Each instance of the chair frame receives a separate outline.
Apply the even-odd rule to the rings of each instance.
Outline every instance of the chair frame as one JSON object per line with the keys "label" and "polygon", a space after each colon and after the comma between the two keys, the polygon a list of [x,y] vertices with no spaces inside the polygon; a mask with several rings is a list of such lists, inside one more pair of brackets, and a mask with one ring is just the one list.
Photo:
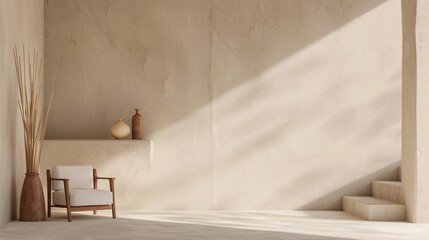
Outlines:
{"label": "chair frame", "polygon": [[[109,180],[110,190],[113,196],[113,203],[108,205],[103,205],[81,206],[71,206],[70,199],[69,187],[69,183],[70,179],[60,178],[52,178],[50,169],[47,169],[47,196],[48,204],[47,202],[48,210],[48,217],[51,217],[51,207],[67,208],[67,214],[68,222],[72,222],[71,212],[78,211],[93,211],[94,216],[97,210],[112,210],[112,218],[116,218],[115,198],[114,183],[115,178],[109,177],[98,177],[96,169],[93,169],[93,181],[94,189],[97,189],[97,184],[98,180]],[[62,181],[64,185],[64,188],[66,205],[60,205],[52,204],[52,181]]]}

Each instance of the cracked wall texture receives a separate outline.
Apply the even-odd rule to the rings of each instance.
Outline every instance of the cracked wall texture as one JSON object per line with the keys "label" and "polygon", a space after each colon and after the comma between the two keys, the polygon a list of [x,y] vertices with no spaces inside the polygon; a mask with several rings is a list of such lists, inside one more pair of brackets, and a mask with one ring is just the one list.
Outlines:
{"label": "cracked wall texture", "polygon": [[0,3],[0,126],[0,225],[1,225],[13,219],[17,216],[15,211],[20,197],[20,193],[25,172],[24,143],[22,125],[18,107],[18,95],[16,74],[12,51],[15,45],[21,50],[24,43],[26,46],[27,50],[35,48],[41,55],[43,52],[43,27],[44,29],[43,19],[44,5],[43,0],[1,0]]}
{"label": "cracked wall texture", "polygon": [[[130,198],[142,199],[133,207],[137,210],[189,210],[208,209],[225,210],[248,209],[262,210],[279,209],[340,209],[342,195],[370,194],[370,181],[378,179],[390,180],[396,177],[396,167],[401,155],[401,1],[348,1],[326,0],[316,1],[268,0],[207,1],[67,0],[45,0],[45,57],[46,91],[55,78],[55,95],[47,138],[95,139],[110,138],[108,129],[120,116],[129,123],[135,107],[143,110],[145,137],[154,140],[153,164],[140,173],[147,181],[127,190]],[[114,164],[106,159],[103,168],[115,173]],[[132,188],[145,188],[146,195],[135,195]],[[117,173],[118,182],[122,177]]]}

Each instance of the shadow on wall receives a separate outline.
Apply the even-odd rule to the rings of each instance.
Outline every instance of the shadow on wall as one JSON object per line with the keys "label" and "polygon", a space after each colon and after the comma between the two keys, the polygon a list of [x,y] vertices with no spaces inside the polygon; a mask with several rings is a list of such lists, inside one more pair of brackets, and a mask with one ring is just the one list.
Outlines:
{"label": "shadow on wall", "polygon": [[[10,166],[8,175],[10,174],[10,195],[6,195],[10,197],[10,219],[18,219],[18,210],[20,194],[20,190],[22,186],[18,182],[22,183],[24,178],[23,173],[25,173],[25,152],[23,144],[23,137],[24,137],[22,125],[21,116],[17,105],[18,93],[17,87],[16,76],[12,74],[11,79],[8,79],[10,82],[8,94],[8,98],[9,104],[7,112],[10,117],[10,124],[9,128],[10,133],[10,137],[9,141],[10,145],[8,146],[10,153]],[[7,66],[14,69],[12,54],[10,54],[10,65]],[[22,174],[21,176],[17,177],[17,174]]]}
{"label": "shadow on wall", "polygon": [[[48,2],[46,8],[47,29],[45,35],[46,55],[46,88],[50,89],[52,80],[56,79],[56,97],[47,134],[48,138],[79,138],[99,139],[110,137],[107,130],[121,114],[129,122],[133,106],[142,107],[148,137],[190,115],[234,88],[256,79],[269,69],[381,4],[387,0],[356,1],[352,0],[340,1],[295,1],[291,0],[263,1],[214,1],[209,2],[162,1],[158,4],[150,1],[110,1],[95,1],[91,4],[84,1],[64,1],[58,4]],[[285,76],[299,76],[322,64],[318,59],[303,59],[302,63]],[[290,87],[297,86],[295,79],[287,78]],[[225,69],[224,63],[237,70]],[[257,94],[259,90],[255,90],[248,95]]]}
{"label": "shadow on wall", "polygon": [[[46,69],[47,89],[51,80],[56,79],[56,95],[48,131],[48,138],[108,138],[107,130],[121,114],[128,123],[134,107],[139,105],[143,110],[146,137],[155,141],[155,167],[145,170],[145,185],[130,182],[130,189],[145,189],[145,196],[134,201],[145,200],[150,209],[166,206],[171,209],[208,208],[202,203],[195,203],[192,195],[199,195],[205,201],[209,191],[213,209],[253,209],[257,206],[266,209],[303,208],[302,201],[314,200],[337,189],[338,185],[351,183],[357,192],[365,191],[367,184],[362,178],[369,172],[386,167],[398,158],[400,129],[400,72],[392,67],[396,58],[396,52],[383,47],[380,54],[374,54],[374,50],[391,43],[390,36],[379,34],[382,29],[397,28],[390,23],[380,22],[390,19],[372,15],[369,19],[360,19],[387,1],[380,0],[357,1],[200,1],[79,1],[47,2],[46,7]],[[308,204],[308,209],[318,205],[321,209],[338,208],[336,194],[328,194],[336,199],[331,202]],[[105,161],[106,171],[116,165]],[[266,202],[266,196],[277,196],[272,202]]]}
{"label": "shadow on wall", "polygon": [[[317,210],[321,208],[321,206],[324,208],[328,207],[329,209],[336,210],[342,210],[342,196],[354,196],[358,195],[367,196],[371,196],[372,194],[371,182],[376,181],[399,181],[398,169],[400,165],[400,160],[399,162],[390,165],[384,168],[370,174],[355,181],[350,183],[346,181],[344,186],[329,193],[325,195],[298,208],[298,210]],[[341,179],[346,179],[346,176],[339,176],[339,182]],[[289,191],[287,188],[283,191]],[[335,198],[335,201],[331,200]]]}
{"label": "shadow on wall", "polygon": [[[17,190],[22,186],[18,186],[17,181],[17,169],[23,170],[17,167],[17,161],[23,160],[25,161],[23,157],[23,153],[19,154],[19,150],[23,149],[18,146],[22,146],[22,144],[18,144],[18,139],[23,137],[23,135],[19,135],[18,129],[18,125],[22,122],[18,121],[20,116],[15,103],[13,105],[11,102],[11,123],[18,123],[16,124],[12,124],[11,131],[11,137],[10,141],[11,145],[11,185],[10,194],[11,210],[10,208],[11,219],[15,219],[19,216],[18,209],[19,203],[18,199],[19,193],[18,195]],[[16,91],[8,91],[14,97],[9,97],[9,99],[17,99]],[[18,164],[19,166],[23,164]]]}
{"label": "shadow on wall", "polygon": [[[285,119],[285,121],[271,121],[270,124],[261,125],[258,116],[270,116],[274,110],[270,107],[256,113],[244,123],[237,122],[229,131],[232,140],[242,136],[237,145],[231,140],[225,146],[232,145],[229,150],[227,146],[217,156],[221,164],[216,164],[216,177],[229,180],[220,183],[216,191],[225,193],[222,188],[232,184],[246,187],[238,189],[232,188],[227,194],[220,194],[215,205],[224,209],[252,209],[250,208],[240,208],[240,202],[257,199],[253,204],[263,209],[282,209],[282,203],[294,209],[341,209],[341,196],[346,195],[366,195],[369,190],[368,186],[373,179],[388,180],[396,177],[395,161],[400,155],[400,132],[400,103],[392,105],[392,99],[400,95],[400,81],[395,81],[400,74],[393,74],[387,78],[393,83],[381,92],[356,106],[343,108],[339,102],[338,108],[325,108],[323,100],[319,101],[319,105],[312,103],[300,103],[304,107],[296,111],[300,113],[298,119]],[[331,92],[327,91],[317,99],[329,99]],[[386,144],[391,144],[392,148],[386,148]],[[312,202],[302,204],[311,198]],[[251,93],[247,100],[252,101]],[[362,114],[363,109],[369,114]],[[251,126],[257,126],[255,131]],[[272,199],[282,199],[277,202]],[[224,119],[230,118],[225,114]],[[271,181],[264,181],[269,177]],[[249,112],[244,109],[240,112]]]}

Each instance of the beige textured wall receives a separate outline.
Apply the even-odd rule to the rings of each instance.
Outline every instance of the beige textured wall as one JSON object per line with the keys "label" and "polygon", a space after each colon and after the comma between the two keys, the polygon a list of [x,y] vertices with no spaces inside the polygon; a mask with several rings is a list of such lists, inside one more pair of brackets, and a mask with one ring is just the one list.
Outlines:
{"label": "beige textured wall", "polygon": [[41,54],[43,51],[43,21],[44,5],[43,0],[1,0],[0,3],[0,126],[0,225],[9,221],[15,217],[16,203],[19,196],[21,186],[25,171],[24,164],[24,155],[22,127],[17,102],[18,101],[15,69],[13,59],[12,50],[15,44],[22,48],[23,43],[30,49],[36,48]]}
{"label": "beige textured wall", "polygon": [[429,169],[429,156],[425,153],[429,152],[429,128],[427,123],[429,116],[429,98],[427,92],[429,85],[429,49],[428,45],[429,41],[429,2],[418,0],[402,0],[403,34],[403,100],[403,129],[402,152],[403,160],[402,164],[403,172],[404,191],[407,206],[408,220],[412,222],[429,222],[429,177],[426,170]]}
{"label": "beige textured wall", "polygon": [[417,171],[417,196],[416,221],[428,223],[429,221],[429,177],[428,173],[429,165],[429,128],[428,124],[429,114],[429,97],[428,93],[429,85],[429,1],[418,0],[417,3],[416,26],[416,32],[417,72],[417,115],[417,163],[416,167]]}
{"label": "beige textured wall", "polygon": [[402,1],[403,42],[403,73],[402,96],[403,101],[402,108],[402,134],[403,138],[402,145],[402,180],[404,187],[404,195],[407,208],[407,220],[414,223],[416,219],[416,214],[415,210],[416,204],[417,171],[416,166],[417,142],[416,133],[416,91],[417,87],[416,68],[416,37],[415,33],[416,21],[416,13],[417,1],[415,0]]}
{"label": "beige textured wall", "polygon": [[[135,107],[142,108],[146,137],[154,141],[153,164],[140,173],[146,184],[130,187],[129,192],[136,188],[144,188],[146,193],[139,196],[142,204],[136,204],[135,209],[148,210],[181,209],[339,209],[341,196],[348,194],[370,194],[370,181],[377,179],[394,179],[395,167],[401,156],[401,1],[339,1],[335,0],[315,1],[270,0],[250,1],[202,1],[72,0],[50,1],[45,4],[45,70],[47,83],[56,78],[56,94],[48,131],[48,138],[109,138],[108,129],[120,116],[129,122]],[[114,164],[106,160],[105,167],[114,171]]]}

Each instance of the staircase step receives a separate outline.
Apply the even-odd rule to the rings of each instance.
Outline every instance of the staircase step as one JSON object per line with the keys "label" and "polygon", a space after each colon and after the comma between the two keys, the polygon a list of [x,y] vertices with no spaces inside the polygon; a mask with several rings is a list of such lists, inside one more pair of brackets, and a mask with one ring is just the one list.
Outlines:
{"label": "staircase step", "polygon": [[376,221],[406,221],[406,208],[404,204],[398,203],[375,197],[371,196],[344,196],[343,199],[343,211],[347,212],[353,215],[363,218],[367,220]]}
{"label": "staircase step", "polygon": [[372,183],[372,194],[375,198],[376,197],[400,203],[405,203],[404,196],[402,188],[402,182],[398,181],[375,181],[373,182]]}

